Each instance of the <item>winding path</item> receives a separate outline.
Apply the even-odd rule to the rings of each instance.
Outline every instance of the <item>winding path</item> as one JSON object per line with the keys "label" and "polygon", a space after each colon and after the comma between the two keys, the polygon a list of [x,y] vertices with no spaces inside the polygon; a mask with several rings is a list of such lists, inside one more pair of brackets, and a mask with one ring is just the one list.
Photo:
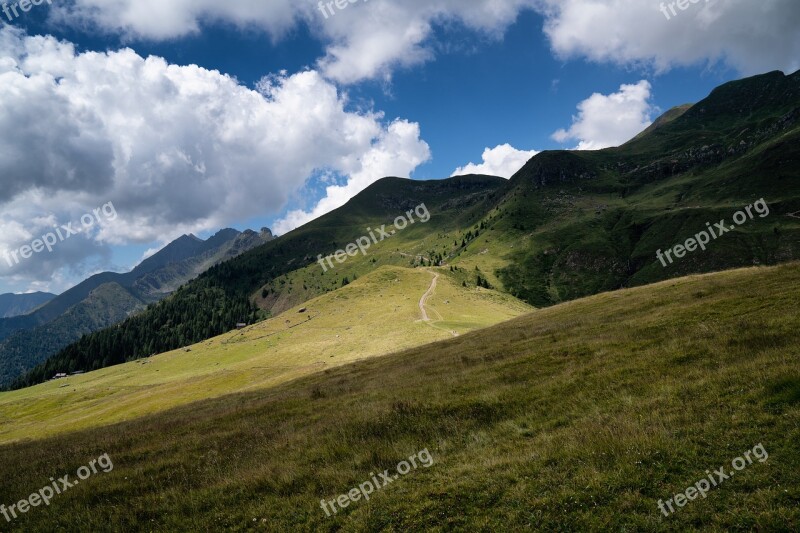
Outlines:
{"label": "winding path", "polygon": [[439,274],[434,274],[434,277],[428,291],[424,294],[420,300],[419,305],[423,322],[430,322],[430,319],[425,308],[425,305],[427,301],[433,294],[436,288],[438,277],[439,279]]}

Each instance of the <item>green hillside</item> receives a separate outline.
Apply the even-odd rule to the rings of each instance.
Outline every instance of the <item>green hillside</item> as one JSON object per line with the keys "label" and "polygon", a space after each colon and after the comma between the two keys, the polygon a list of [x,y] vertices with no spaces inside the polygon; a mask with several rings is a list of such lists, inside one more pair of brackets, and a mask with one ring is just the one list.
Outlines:
{"label": "green hillside", "polygon": [[95,289],[82,301],[66,310],[63,314],[51,321],[30,330],[24,330],[13,334],[0,342],[0,384],[5,383],[30,370],[32,366],[46,358],[48,354],[55,354],[66,345],[81,338],[81,336],[125,320],[131,313],[144,310],[145,304],[116,282],[109,282],[101,285]]}
{"label": "green hillside", "polygon": [[[391,178],[380,181],[339,209],[288,234],[211,269],[141,315],[133,317],[116,327],[90,335],[66,348],[30,373],[19,385],[40,383],[59,372],[88,371],[183,347],[232,330],[240,322],[249,323],[275,315],[315,297],[337,289],[346,282],[385,266],[429,266],[448,254],[456,254],[469,232],[462,229],[482,219],[486,202],[492,201],[506,181],[498,177],[466,176],[449,180],[421,182]],[[417,221],[404,230],[372,247],[367,256],[360,254],[326,273],[316,262],[319,254],[329,255],[364,236],[367,228],[379,228],[385,224],[390,226],[397,217],[424,204],[433,217],[427,222]],[[463,280],[475,287],[478,276],[462,274]]]}
{"label": "green hillside", "polygon": [[[484,289],[462,287],[458,274],[445,269],[429,270],[385,267],[336,291],[312,300],[278,317],[188,348],[83,375],[75,376],[11,393],[0,394],[0,442],[41,437],[131,419],[191,402],[241,391],[267,387],[355,361],[383,355],[402,349],[449,338],[504,321],[530,311],[530,307],[510,296]],[[427,293],[423,304],[429,321],[422,321],[420,302]]]}
{"label": "green hillside", "polygon": [[[271,388],[204,401],[114,426],[0,447],[0,460],[9,467],[0,483],[0,502],[14,502],[47,483],[49,477],[69,473],[106,452],[113,461],[113,472],[97,474],[56,498],[48,508],[36,508],[5,527],[22,531],[81,531],[114,527],[128,531],[243,530],[286,531],[390,531],[627,530],[793,531],[800,527],[800,371],[797,348],[800,344],[800,265],[794,263],[778,267],[746,269],[685,278],[596,296],[540,310],[493,327],[388,356],[336,367]],[[425,449],[434,460],[328,518],[319,501],[331,500]],[[770,457],[756,461],[666,518],[657,503],[671,498],[723,466],[732,472],[731,462],[760,444]],[[96,401],[113,410],[114,401]]]}
{"label": "green hillside", "polygon": [[[185,346],[233,329],[236,322],[262,319],[282,312],[385,265],[458,267],[466,284],[494,287],[540,308],[602,292],[700,273],[753,265],[772,265],[800,258],[800,218],[787,216],[800,210],[800,72],[789,76],[776,72],[725,84],[699,103],[672,110],[641,135],[621,147],[594,152],[543,152],[532,159],[509,181],[478,175],[428,182],[389,178],[378,182],[339,209],[238,258],[213,269],[158,306],[118,328],[97,333],[72,345],[16,384],[20,386],[37,383],[62,370],[90,370]],[[424,202],[433,216],[428,224],[415,224],[378,246],[325,274],[315,263],[318,256],[330,254],[365,235],[366,227],[378,227]],[[655,256],[658,250],[668,250],[723,219],[729,223],[737,211],[764,199],[770,214],[756,217],[709,245],[707,249],[664,267]]]}
{"label": "green hillside", "polygon": [[[800,71],[791,76],[773,73],[727,84],[684,112],[672,112],[653,129],[621,147],[595,152],[545,152],[534,158],[512,178],[505,196],[496,204],[500,213],[483,238],[516,244],[514,250],[501,250],[505,264],[495,271],[502,288],[539,307],[622,287],[640,285],[694,273],[711,272],[740,266],[774,264],[798,258],[800,243],[800,220],[786,215],[800,211]],[[769,216],[759,216],[711,243],[706,251],[695,253],[665,268],[656,258],[656,251],[671,248],[724,219],[729,226],[735,213],[761,199],[769,205]],[[498,254],[490,249],[489,257],[496,263]]]}

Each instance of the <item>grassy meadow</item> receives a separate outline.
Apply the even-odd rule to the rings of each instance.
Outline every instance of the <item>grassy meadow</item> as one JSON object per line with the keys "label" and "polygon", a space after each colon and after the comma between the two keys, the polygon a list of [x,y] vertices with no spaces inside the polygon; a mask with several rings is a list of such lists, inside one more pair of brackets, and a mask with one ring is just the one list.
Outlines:
{"label": "grassy meadow", "polygon": [[[0,442],[35,438],[127,420],[203,399],[274,385],[340,365],[451,337],[501,322],[528,312],[533,308],[510,296],[480,288],[464,288],[447,269],[416,270],[397,267],[383,267],[345,287],[312,300],[277,317],[190,347],[117,366],[0,395]],[[436,289],[425,304],[431,321],[422,323],[419,302],[430,286],[436,271],[440,272]]]}
{"label": "grassy meadow", "polygon": [[[362,308],[363,321],[399,320],[406,327],[421,327],[442,341],[407,348],[394,339],[359,330],[365,352],[375,343],[402,351],[388,356],[317,368],[291,381],[242,382],[243,392],[188,404],[220,376],[210,370],[203,378],[200,347],[142,366],[142,372],[169,368],[178,357],[197,357],[198,373],[167,383],[150,374],[138,374],[139,401],[146,404],[151,394],[171,399],[176,408],[117,424],[0,446],[4,475],[0,481],[0,502],[11,505],[46,484],[49,477],[73,472],[92,458],[108,452],[115,470],[96,476],[9,524],[0,521],[0,530],[39,531],[117,530],[122,531],[552,531],[794,531],[800,528],[800,317],[800,264],[745,269],[679,279],[587,298],[536,311],[489,328],[451,337],[460,324],[480,325],[479,317],[448,315],[459,288],[444,271],[430,304],[442,315],[441,330],[414,321],[414,309],[433,275],[423,270],[406,274],[414,280],[397,282],[400,300],[389,282],[382,284],[384,311]],[[33,412],[82,399],[87,418],[101,418],[100,409],[113,410],[120,397],[102,395],[101,380],[123,379],[99,372],[80,380],[100,380],[92,393],[57,399],[58,389],[31,389],[41,400],[0,395],[3,420],[12,414],[9,405],[31,405],[28,431],[47,423]],[[665,518],[658,509],[657,500],[670,498],[761,442],[770,455],[765,463],[756,462],[712,491]],[[320,500],[334,498],[423,449],[429,449],[435,464],[414,471],[330,518],[321,509]],[[212,341],[207,358],[241,357],[242,371],[255,365],[237,352],[254,343],[274,342],[253,329]],[[337,353],[329,330],[305,363],[311,365]],[[335,324],[349,320],[356,292],[326,295],[340,300]],[[299,334],[311,344],[314,330],[298,326]],[[386,282],[400,271],[380,270]],[[191,388],[184,405],[174,399]],[[14,430],[4,421],[6,441]],[[323,305],[317,300],[308,305],[310,312]],[[358,292],[363,279],[347,288]],[[471,291],[470,297],[497,294]],[[309,321],[321,328],[322,316]]]}

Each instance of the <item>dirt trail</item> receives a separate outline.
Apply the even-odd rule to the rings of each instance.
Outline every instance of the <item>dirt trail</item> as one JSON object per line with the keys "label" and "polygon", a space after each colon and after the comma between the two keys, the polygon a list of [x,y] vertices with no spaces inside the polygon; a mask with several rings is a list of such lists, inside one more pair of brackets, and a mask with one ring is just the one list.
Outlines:
{"label": "dirt trail", "polygon": [[425,308],[425,305],[427,301],[433,294],[436,288],[437,282],[439,275],[434,273],[434,277],[428,291],[424,294],[420,300],[419,305],[423,322],[430,322],[430,319]]}
{"label": "dirt trail", "polygon": [[422,322],[426,323],[431,327],[442,331],[446,331],[454,337],[458,337],[460,335],[455,331],[451,331],[437,325],[436,322],[441,322],[443,319],[440,313],[434,308],[432,308],[432,313],[439,317],[434,321],[432,321],[425,308],[427,301],[434,295],[437,285],[437,281],[440,275],[426,270],[425,271],[434,275],[431,285],[426,293],[422,297],[419,303],[419,307],[422,317]]}

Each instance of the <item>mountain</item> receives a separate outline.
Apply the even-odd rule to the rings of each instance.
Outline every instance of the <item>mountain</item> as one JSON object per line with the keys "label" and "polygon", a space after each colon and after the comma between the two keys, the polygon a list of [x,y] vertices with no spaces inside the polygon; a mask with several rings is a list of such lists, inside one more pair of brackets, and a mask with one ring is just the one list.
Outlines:
{"label": "mountain", "polygon": [[[625,286],[640,285],[684,275],[756,264],[775,264],[800,256],[800,224],[786,215],[800,210],[800,72],[788,77],[778,72],[725,84],[706,99],[619,148],[593,152],[545,152],[532,159],[512,179],[497,207],[504,213],[488,235],[514,238],[518,244],[507,257],[508,265],[497,271],[497,279],[508,291],[535,305],[548,305]],[[712,242],[706,250],[664,267],[657,259],[657,251],[671,248],[724,219],[729,228],[735,213],[761,199],[769,206],[769,215],[749,217],[746,223]]]}
{"label": "mountain", "polygon": [[[117,328],[96,333],[60,353],[17,385],[40,382],[54,369],[71,368],[81,361],[80,369],[88,370],[186,346],[232,329],[237,322],[257,320],[283,311],[385,265],[415,266],[445,264],[471,274],[463,283],[497,288],[540,308],[602,292],[698,273],[757,264],[774,264],[800,258],[800,219],[787,216],[800,210],[800,71],[790,76],[775,72],[725,84],[699,103],[671,111],[655,127],[620,147],[593,152],[549,151],[537,155],[509,180],[480,175],[425,182],[387,178],[372,185],[343,207],[265,245],[211,269],[178,292]],[[366,228],[380,227],[424,202],[430,210],[431,221],[412,226],[326,273],[315,262],[366,235]],[[710,244],[705,250],[663,267],[656,254],[683,242],[723,219],[730,225],[734,213],[763,199],[768,215],[753,214],[740,226]]]}
{"label": "mountain", "polygon": [[[60,367],[90,370],[180,348],[232,330],[239,323],[251,323],[277,314],[298,304],[341,287],[345,281],[371,272],[384,265],[407,266],[440,245],[425,242],[430,231],[437,231],[451,243],[457,228],[480,220],[485,203],[505,185],[506,179],[487,176],[466,176],[448,180],[421,182],[392,178],[385,179],[358,195],[346,205],[301,228],[210,269],[166,299],[115,327],[86,337],[64,350],[36,369],[28,380],[44,380],[51,368]],[[325,273],[317,263],[317,255],[331,253],[365,235],[367,228],[378,228],[395,220],[399,213],[411,212],[421,204],[444,215],[425,224],[417,223],[375,247],[368,257],[355,258],[338,270]],[[384,259],[373,261],[377,249],[385,249],[389,255]]]}
{"label": "mountain", "polygon": [[[7,320],[0,320],[0,341],[15,332],[32,329],[34,327],[51,322],[72,307],[87,298],[91,292],[106,283],[116,283],[123,287],[130,287],[141,278],[174,264],[183,262],[218,249],[224,253],[227,243],[232,241],[240,234],[235,230],[223,230],[207,241],[203,241],[194,236],[185,235],[170,243],[154,255],[143,261],[129,273],[104,272],[94,275],[52,300],[46,305],[33,313]],[[157,297],[145,291],[135,295],[143,300],[156,301]],[[246,236],[253,240],[253,231]]]}
{"label": "mountain", "polygon": [[56,295],[48,293],[37,292],[26,294],[6,294],[0,295],[0,318],[9,318],[27,314],[52,300]]}
{"label": "mountain", "polygon": [[[271,241],[274,237],[269,229],[264,228],[258,234],[250,230],[240,233],[235,230],[223,230],[207,240],[202,248],[197,250],[197,254],[182,260],[164,261],[163,257],[154,256],[145,261],[129,275],[133,279],[131,286],[136,294],[147,295],[151,298],[160,299],[176,290],[188,280],[194,278],[215,265],[236,257],[249,250]],[[155,263],[147,263],[152,259],[157,259],[159,267],[155,267]],[[144,265],[149,268],[140,268]]]}
{"label": "mountain", "polygon": [[241,233],[232,229],[224,229],[205,241],[191,235],[182,236],[142,262],[130,272],[121,274],[108,272],[95,275],[50,301],[30,314],[0,321],[0,387],[24,373],[82,336],[115,324],[144,309],[149,305],[162,299],[212,266],[233,258],[248,250],[264,244],[275,237],[265,227],[260,234],[249,230]]}
{"label": "mountain", "polygon": [[636,136],[633,140],[637,140],[648,136],[656,130],[680,117],[693,107],[693,104],[685,104],[683,105],[674,107],[659,117],[647,128],[642,132]]}

